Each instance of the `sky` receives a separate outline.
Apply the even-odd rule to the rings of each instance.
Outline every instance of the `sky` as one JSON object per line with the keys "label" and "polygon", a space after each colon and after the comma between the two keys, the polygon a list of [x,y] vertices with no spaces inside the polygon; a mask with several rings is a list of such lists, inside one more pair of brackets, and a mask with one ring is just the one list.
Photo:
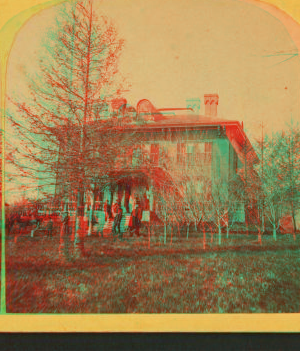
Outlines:
{"label": "sky", "polygon": [[[200,114],[204,114],[203,96],[207,93],[219,93],[218,115],[223,118],[244,121],[244,125],[250,137],[258,137],[261,121],[266,125],[266,130],[270,132],[282,129],[291,118],[299,120],[299,112],[300,64],[298,55],[293,57],[285,54],[298,53],[297,48],[283,24],[269,13],[252,4],[236,0],[192,0],[180,1],[169,0],[159,1],[133,0],[129,1],[119,0],[94,0],[95,11],[99,14],[104,14],[113,20],[121,37],[125,39],[125,46],[120,61],[119,70],[131,85],[130,90],[123,95],[133,107],[143,98],[149,99],[157,108],[176,107],[186,107],[186,99],[201,98]],[[26,97],[26,85],[25,74],[36,71],[41,42],[47,30],[53,26],[57,7],[53,7],[33,17],[23,28],[17,37],[12,49],[8,69],[8,94],[13,91],[22,91]]]}
{"label": "sky", "polygon": [[[203,94],[219,93],[218,117],[227,119],[243,121],[245,129],[250,139],[259,138],[261,134],[261,123],[264,123],[266,133],[282,129],[292,119],[299,121],[300,65],[297,46],[290,36],[286,28],[277,18],[253,4],[237,0],[129,0],[94,0],[94,8],[99,15],[103,14],[112,19],[118,30],[120,37],[125,39],[125,46],[120,60],[119,71],[132,86],[123,96],[135,107],[138,101],[147,98],[158,108],[186,107],[186,99],[200,98],[201,102],[200,114],[204,114]],[[54,26],[57,7],[53,7],[34,16],[26,23],[18,35],[12,48],[8,66],[7,94],[10,95],[16,92],[27,96],[26,74],[35,73],[38,69],[38,61],[41,43],[48,29]]]}

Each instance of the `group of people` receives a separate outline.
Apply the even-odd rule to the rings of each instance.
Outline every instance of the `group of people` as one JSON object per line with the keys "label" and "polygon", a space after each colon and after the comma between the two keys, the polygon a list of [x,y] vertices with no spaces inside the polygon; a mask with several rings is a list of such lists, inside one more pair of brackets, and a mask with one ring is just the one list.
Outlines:
{"label": "group of people", "polygon": [[[55,223],[61,223],[63,232],[69,232],[70,218],[68,213],[60,214],[62,218],[55,218],[59,215],[58,213],[52,214],[39,214],[38,211],[27,211],[26,213],[23,211],[11,211],[6,216],[6,233],[11,233],[14,226],[17,234],[18,235],[23,232],[26,227],[34,225],[32,232],[41,229],[46,232],[47,236],[52,237],[54,229],[56,228]],[[130,197],[130,208],[128,203],[125,212],[130,213],[128,225],[129,232],[131,236],[134,234],[140,237],[140,230],[143,212],[143,210],[147,210],[147,201],[143,197],[141,201],[138,196]],[[104,204],[105,222],[113,219],[112,232],[114,239],[117,235],[122,241],[123,235],[121,228],[121,224],[123,216],[123,211],[120,200],[118,200],[111,205],[107,199]]]}
{"label": "group of people", "polygon": [[[123,215],[122,205],[121,207],[120,201],[116,201],[112,206],[110,205],[107,199],[104,204],[105,222],[110,219],[113,219],[112,233],[114,237],[118,235],[122,241],[123,235],[121,229],[121,223]],[[140,231],[143,209],[140,202],[139,197],[135,197],[132,202],[132,207],[131,218],[129,224],[129,229],[132,237],[133,233],[138,236],[140,235]]]}

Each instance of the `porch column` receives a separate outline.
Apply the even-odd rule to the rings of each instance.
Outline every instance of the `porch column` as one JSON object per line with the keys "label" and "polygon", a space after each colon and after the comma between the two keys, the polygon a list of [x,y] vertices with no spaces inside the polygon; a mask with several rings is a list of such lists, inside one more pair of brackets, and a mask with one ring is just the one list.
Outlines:
{"label": "porch column", "polygon": [[89,217],[88,232],[88,236],[90,236],[92,232],[92,225],[94,212],[95,196],[94,188],[92,188],[92,190],[90,194],[90,202]]}
{"label": "porch column", "polygon": [[129,213],[130,213],[129,202],[131,191],[131,184],[126,182],[125,187],[125,194],[124,205],[126,209],[126,212]]}
{"label": "porch column", "polygon": [[[110,197],[110,193],[108,188],[105,188],[103,196],[103,202],[104,204],[107,199],[108,201]],[[103,208],[102,209],[103,211]]]}
{"label": "porch column", "polygon": [[150,189],[146,192],[148,200],[149,200],[149,210],[152,211],[153,211],[154,206],[152,205],[154,205],[153,192],[153,187],[152,185],[148,188]]}
{"label": "porch column", "polygon": [[112,206],[115,201],[115,187],[111,185],[110,190],[110,205]]}
{"label": "porch column", "polygon": [[120,203],[122,208],[123,205],[122,203],[123,201],[124,193],[124,189],[123,184],[118,184],[117,199]]}

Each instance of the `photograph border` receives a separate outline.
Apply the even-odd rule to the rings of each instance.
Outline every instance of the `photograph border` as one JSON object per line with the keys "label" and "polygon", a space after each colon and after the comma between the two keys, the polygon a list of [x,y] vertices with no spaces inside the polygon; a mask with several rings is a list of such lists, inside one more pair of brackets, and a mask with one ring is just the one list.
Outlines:
{"label": "photograph border", "polygon": [[[231,332],[300,332],[300,314],[296,313],[254,314],[247,313],[235,314],[98,314],[18,314],[6,313],[5,247],[5,184],[4,180],[5,170],[4,156],[5,152],[5,133],[2,133],[2,220],[1,227],[2,231],[1,240],[1,303],[0,332],[43,332],[47,331],[56,332],[93,332],[97,331],[108,332]],[[19,31],[26,22],[36,14],[45,9],[71,0],[0,0],[0,45],[1,65],[0,69],[1,87],[1,127],[5,132],[5,98],[7,63],[11,48]],[[300,23],[300,0],[267,0],[263,1],[257,0],[238,0],[256,5],[267,11],[273,8],[282,11],[283,16]]]}

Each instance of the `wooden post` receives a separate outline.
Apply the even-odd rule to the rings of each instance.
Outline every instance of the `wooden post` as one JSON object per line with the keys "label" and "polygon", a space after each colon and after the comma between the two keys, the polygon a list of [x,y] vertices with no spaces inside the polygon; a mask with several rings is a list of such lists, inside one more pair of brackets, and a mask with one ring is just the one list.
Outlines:
{"label": "wooden post", "polygon": [[151,233],[151,215],[149,212],[149,217],[148,232],[148,249],[150,249]]}

